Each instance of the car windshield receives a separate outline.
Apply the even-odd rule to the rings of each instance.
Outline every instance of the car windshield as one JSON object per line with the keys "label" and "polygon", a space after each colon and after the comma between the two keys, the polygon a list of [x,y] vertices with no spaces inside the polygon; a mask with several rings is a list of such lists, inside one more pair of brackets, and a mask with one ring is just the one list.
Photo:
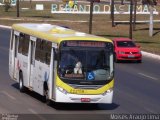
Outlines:
{"label": "car windshield", "polygon": [[117,41],[117,47],[136,47],[135,43],[132,41]]}
{"label": "car windshield", "polygon": [[58,72],[61,79],[68,83],[74,83],[74,81],[81,82],[85,80],[89,82],[90,83],[95,83],[95,81],[102,81],[98,83],[104,83],[104,81],[110,80],[113,75],[113,53],[112,51],[107,49],[108,48],[97,48],[79,47],[65,47],[67,48],[62,48],[60,52],[59,63],[59,69],[58,67],[59,72]]}

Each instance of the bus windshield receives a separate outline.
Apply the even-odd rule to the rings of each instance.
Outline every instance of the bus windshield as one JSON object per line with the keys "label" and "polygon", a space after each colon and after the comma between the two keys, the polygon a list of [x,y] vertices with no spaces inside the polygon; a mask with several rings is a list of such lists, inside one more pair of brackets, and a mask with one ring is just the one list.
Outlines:
{"label": "bus windshield", "polygon": [[113,53],[112,44],[110,43],[106,44],[103,46],[97,43],[93,45],[95,45],[97,44],[98,46],[91,47],[90,44],[86,45],[88,43],[84,44],[85,46],[86,47],[82,46],[64,46],[63,47],[64,43],[61,47],[59,59],[58,72],[60,77],[64,82],[72,84],[72,83],[83,84],[104,84],[108,81],[112,80],[113,78]]}

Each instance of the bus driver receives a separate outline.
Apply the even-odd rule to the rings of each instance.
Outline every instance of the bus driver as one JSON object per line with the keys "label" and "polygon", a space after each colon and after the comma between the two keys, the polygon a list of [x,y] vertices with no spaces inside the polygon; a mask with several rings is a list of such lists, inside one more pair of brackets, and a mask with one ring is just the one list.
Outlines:
{"label": "bus driver", "polygon": [[78,61],[75,66],[74,70],[74,74],[82,74],[82,63],[79,61]]}

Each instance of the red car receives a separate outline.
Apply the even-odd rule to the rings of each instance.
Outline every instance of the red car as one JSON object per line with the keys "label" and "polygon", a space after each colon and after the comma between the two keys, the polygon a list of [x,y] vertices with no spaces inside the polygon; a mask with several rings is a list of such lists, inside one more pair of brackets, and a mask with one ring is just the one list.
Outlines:
{"label": "red car", "polygon": [[128,60],[132,61],[130,60],[134,61],[132,60],[139,62],[137,63],[141,63],[142,59],[142,55],[141,53],[140,46],[137,46],[134,42],[134,41],[128,38],[114,38],[113,40],[114,44],[115,60],[115,62],[118,62],[120,60]]}

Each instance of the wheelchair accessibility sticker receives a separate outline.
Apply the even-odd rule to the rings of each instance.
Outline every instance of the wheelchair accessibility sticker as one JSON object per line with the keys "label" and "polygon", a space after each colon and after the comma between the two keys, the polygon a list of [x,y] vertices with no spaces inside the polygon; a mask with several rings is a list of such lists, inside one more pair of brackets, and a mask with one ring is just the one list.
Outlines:
{"label": "wheelchair accessibility sticker", "polygon": [[95,76],[93,72],[88,72],[87,75],[87,80],[94,80],[95,78]]}

